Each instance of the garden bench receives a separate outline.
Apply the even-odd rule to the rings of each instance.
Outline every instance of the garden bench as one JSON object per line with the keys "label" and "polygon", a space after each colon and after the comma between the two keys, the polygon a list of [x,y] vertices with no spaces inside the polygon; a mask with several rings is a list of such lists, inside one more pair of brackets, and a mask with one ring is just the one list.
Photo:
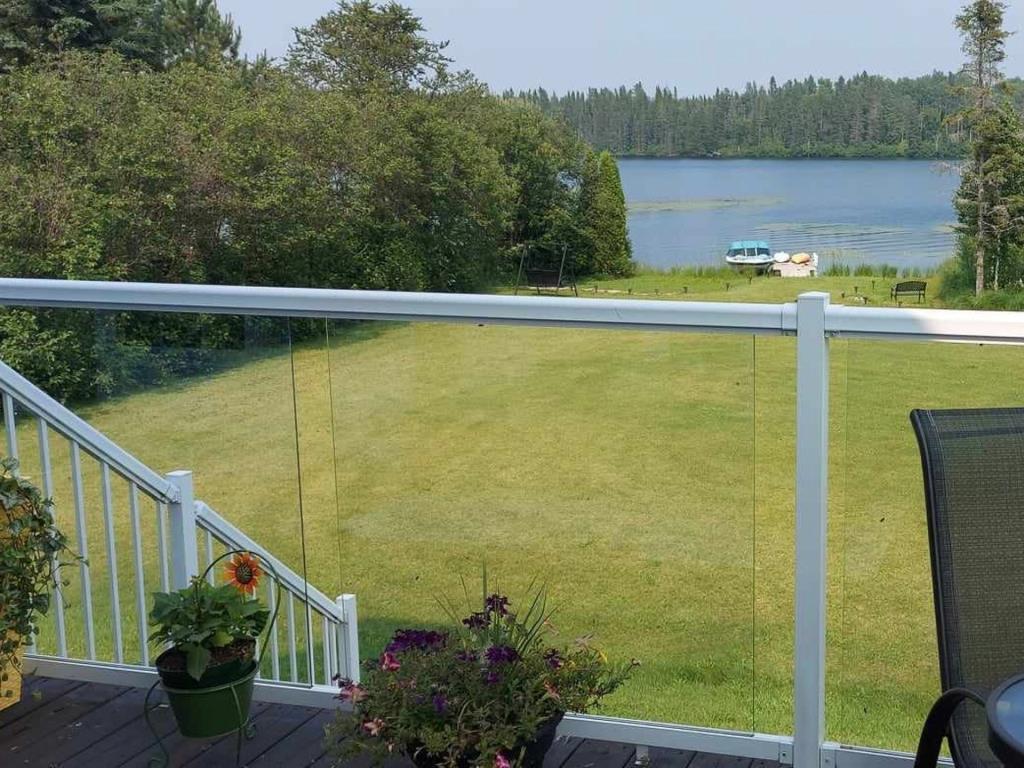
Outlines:
{"label": "garden bench", "polygon": [[924,302],[927,285],[926,281],[904,281],[896,284],[891,290],[891,299],[898,301],[905,296],[917,296],[919,303]]}

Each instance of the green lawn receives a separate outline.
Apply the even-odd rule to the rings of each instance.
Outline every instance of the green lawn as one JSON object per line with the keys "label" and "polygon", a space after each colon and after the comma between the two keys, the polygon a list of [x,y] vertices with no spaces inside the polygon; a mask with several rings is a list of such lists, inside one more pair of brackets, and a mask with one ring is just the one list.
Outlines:
{"label": "green lawn", "polygon": [[[364,654],[374,652],[394,627],[440,621],[437,594],[459,594],[459,576],[475,579],[484,561],[514,598],[535,575],[550,583],[563,640],[591,630],[613,657],[644,662],[635,680],[610,702],[608,714],[764,732],[791,733],[794,416],[794,339],[523,328],[365,323],[357,327],[333,323],[324,339],[295,349],[253,349],[250,362],[208,377],[80,409],[89,421],[159,471],[193,468],[199,496],[295,567],[326,593],[357,593]],[[1018,404],[1024,353],[1014,348],[835,341],[833,347],[832,527],[830,532],[829,737],[842,742],[910,749],[929,703],[938,688],[919,464],[907,417],[910,407]],[[802,290],[830,290],[836,303],[857,290],[884,304],[891,279],[742,280],[727,291],[712,275],[687,298],[770,302],[791,300]],[[97,615],[109,615],[96,480],[88,478]],[[667,294],[674,278],[640,275],[633,292]],[[56,492],[61,520],[70,520],[67,480],[61,477]],[[599,285],[597,295],[620,297],[621,281]],[[127,525],[122,525],[119,558],[127,567]],[[147,590],[157,582],[153,556],[147,562]],[[70,623],[81,626],[75,590]],[[122,591],[130,603],[132,584],[122,576]],[[22,450],[31,454],[32,435],[24,433]],[[114,499],[123,519],[126,501]],[[154,542],[151,520],[143,535]]]}

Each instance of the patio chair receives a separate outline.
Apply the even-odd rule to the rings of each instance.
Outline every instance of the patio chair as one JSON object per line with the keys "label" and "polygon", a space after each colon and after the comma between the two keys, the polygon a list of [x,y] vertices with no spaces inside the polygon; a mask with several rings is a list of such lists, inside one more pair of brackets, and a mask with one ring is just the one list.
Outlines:
{"label": "patio chair", "polygon": [[952,756],[957,768],[997,766],[1001,764],[989,748],[985,701],[990,692],[1002,681],[1024,670],[1024,445],[1024,408],[938,411],[916,410],[910,414],[922,456],[941,679],[943,693],[930,712],[922,731],[914,768],[935,768],[944,737],[948,737]]}

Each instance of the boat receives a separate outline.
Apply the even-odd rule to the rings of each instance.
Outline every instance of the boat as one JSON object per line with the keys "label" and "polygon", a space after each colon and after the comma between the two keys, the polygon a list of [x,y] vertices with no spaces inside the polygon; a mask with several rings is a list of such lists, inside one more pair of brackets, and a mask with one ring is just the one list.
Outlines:
{"label": "boat", "polygon": [[758,271],[766,271],[775,263],[769,244],[763,241],[738,241],[732,243],[726,255],[726,263],[738,269],[754,269]]}

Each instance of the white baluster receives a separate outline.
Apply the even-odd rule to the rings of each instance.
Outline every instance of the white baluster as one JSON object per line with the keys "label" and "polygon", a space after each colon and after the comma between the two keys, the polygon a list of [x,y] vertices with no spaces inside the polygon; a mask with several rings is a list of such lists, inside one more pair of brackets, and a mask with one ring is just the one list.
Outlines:
{"label": "white baluster", "polygon": [[77,443],[71,442],[71,462],[72,484],[77,533],[77,553],[82,559],[80,563],[81,587],[81,597],[85,627],[88,659],[96,660],[95,635],[91,588],[90,568],[88,562],[88,549],[86,519],[84,505],[84,495],[81,471],[81,452]]}
{"label": "white baluster", "polygon": [[123,637],[119,594],[118,565],[116,549],[110,470],[106,463],[101,463],[101,484],[107,559],[108,563],[111,602],[112,628],[114,647],[114,658],[117,663],[123,663],[124,659]]}
{"label": "white baluster", "polygon": [[149,666],[149,654],[147,630],[147,610],[144,574],[142,542],[138,498],[138,488],[132,481],[129,485],[129,507],[133,547],[137,624],[137,630],[141,654],[141,664]]}

